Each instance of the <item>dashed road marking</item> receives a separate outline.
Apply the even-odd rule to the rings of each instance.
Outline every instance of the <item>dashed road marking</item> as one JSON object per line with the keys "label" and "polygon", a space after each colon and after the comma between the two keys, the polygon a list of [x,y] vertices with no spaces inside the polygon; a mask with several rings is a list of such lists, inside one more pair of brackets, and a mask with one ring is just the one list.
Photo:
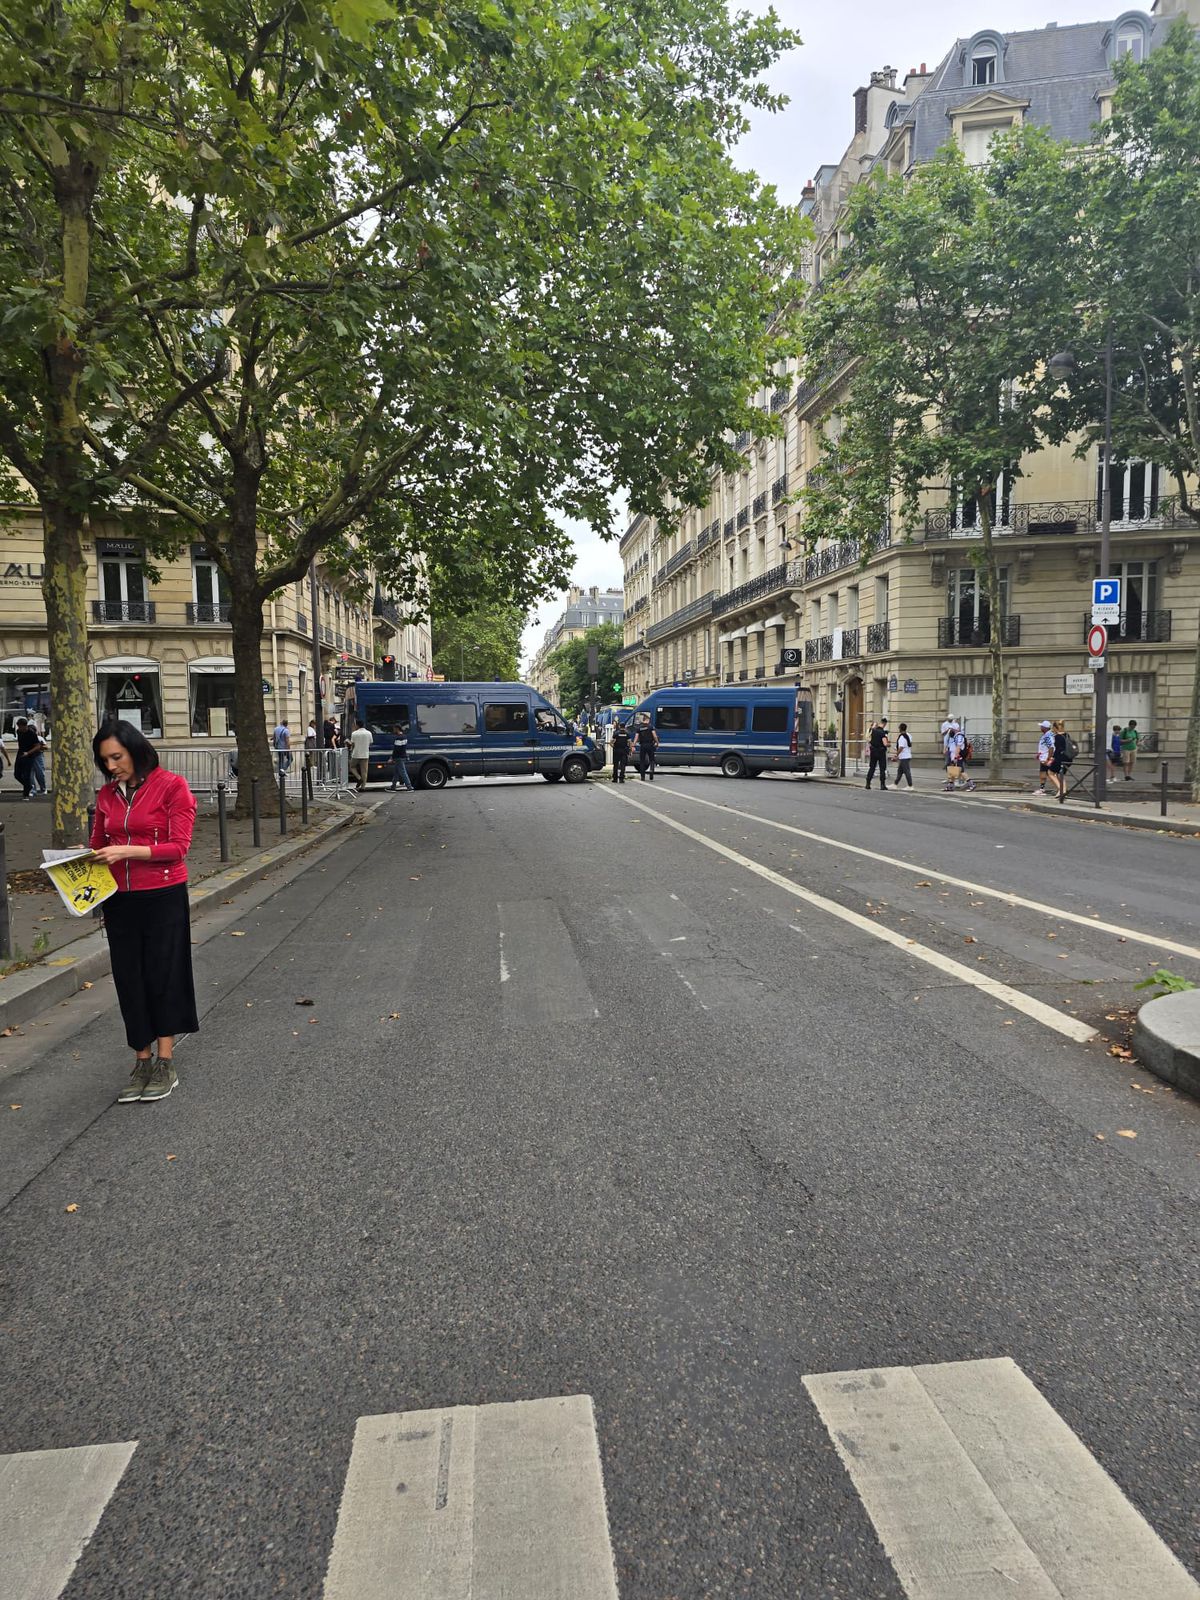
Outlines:
{"label": "dashed road marking", "polygon": [[7,1600],[56,1600],[66,1586],[137,1446],[136,1441],[37,1451],[0,1456],[0,1591]]}

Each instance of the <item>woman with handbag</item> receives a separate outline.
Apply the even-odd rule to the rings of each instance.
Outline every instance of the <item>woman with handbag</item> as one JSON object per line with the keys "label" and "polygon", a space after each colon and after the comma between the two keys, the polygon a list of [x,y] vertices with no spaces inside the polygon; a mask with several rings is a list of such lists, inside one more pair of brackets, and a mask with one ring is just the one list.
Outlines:
{"label": "woman with handbag", "polygon": [[120,721],[103,725],[93,740],[94,759],[107,780],[98,795],[90,842],[96,857],[111,868],[119,891],[104,902],[103,916],[110,947],[112,973],[128,1042],[136,1054],[132,1075],[117,1103],[165,1099],[178,1083],[172,1055],[176,1036],[198,1031],[191,953],[186,857],[191,841],[197,803],[184,778],[160,767],[156,750],[131,723]]}

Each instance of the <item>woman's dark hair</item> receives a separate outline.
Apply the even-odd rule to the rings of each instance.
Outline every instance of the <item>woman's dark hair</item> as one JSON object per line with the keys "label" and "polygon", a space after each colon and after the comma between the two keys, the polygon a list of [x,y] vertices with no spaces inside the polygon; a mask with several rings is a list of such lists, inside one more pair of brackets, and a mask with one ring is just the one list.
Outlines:
{"label": "woman's dark hair", "polygon": [[135,777],[140,782],[153,770],[159,766],[159,759],[156,751],[139,729],[125,720],[104,722],[94,737],[92,746],[95,763],[106,779],[108,774],[100,755],[101,744],[114,738],[132,759]]}

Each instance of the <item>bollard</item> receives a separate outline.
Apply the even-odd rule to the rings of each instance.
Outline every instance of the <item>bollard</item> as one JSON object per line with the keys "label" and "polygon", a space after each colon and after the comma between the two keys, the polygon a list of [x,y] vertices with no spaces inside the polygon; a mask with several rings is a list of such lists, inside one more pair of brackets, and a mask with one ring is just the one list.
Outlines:
{"label": "bollard", "polygon": [[281,836],[286,835],[287,828],[286,782],[284,772],[280,770],[278,778],[279,810],[279,831]]}
{"label": "bollard", "polygon": [[313,768],[308,765],[305,770],[305,783],[307,787],[308,798],[310,803],[314,800],[314,781]]}
{"label": "bollard", "polygon": [[307,826],[309,818],[309,789],[307,768],[301,774],[301,811],[302,825]]}
{"label": "bollard", "polygon": [[255,776],[251,781],[252,832],[253,844],[256,849],[262,847],[259,789],[259,779]]}
{"label": "bollard", "polygon": [[1161,762],[1160,815],[1164,819],[1167,815],[1168,762]]}
{"label": "bollard", "polygon": [[219,842],[219,858],[223,863],[230,859],[228,840],[226,803],[226,785],[224,781],[217,781],[217,807]]}
{"label": "bollard", "polygon": [[11,928],[6,865],[6,852],[5,825],[0,821],[0,959],[6,960],[11,959],[12,953]]}

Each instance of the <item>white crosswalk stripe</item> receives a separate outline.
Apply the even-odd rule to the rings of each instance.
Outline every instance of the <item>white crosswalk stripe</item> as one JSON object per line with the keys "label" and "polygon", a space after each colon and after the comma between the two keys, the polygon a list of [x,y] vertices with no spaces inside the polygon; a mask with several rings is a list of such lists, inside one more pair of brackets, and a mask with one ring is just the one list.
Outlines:
{"label": "white crosswalk stripe", "polygon": [[111,1496],[137,1446],[135,1441],[0,1456],[0,1591],[6,1600],[56,1600],[66,1585]]}
{"label": "white crosswalk stripe", "polygon": [[523,1600],[617,1600],[592,1402],[586,1395],[475,1407],[462,1407],[361,1418],[358,1424],[324,1591],[326,1600],[479,1600],[509,1596]]}
{"label": "white crosswalk stripe", "polygon": [[1009,1358],[813,1375],[803,1380],[911,1600],[1200,1600],[1200,1588],[1017,1365]]}

